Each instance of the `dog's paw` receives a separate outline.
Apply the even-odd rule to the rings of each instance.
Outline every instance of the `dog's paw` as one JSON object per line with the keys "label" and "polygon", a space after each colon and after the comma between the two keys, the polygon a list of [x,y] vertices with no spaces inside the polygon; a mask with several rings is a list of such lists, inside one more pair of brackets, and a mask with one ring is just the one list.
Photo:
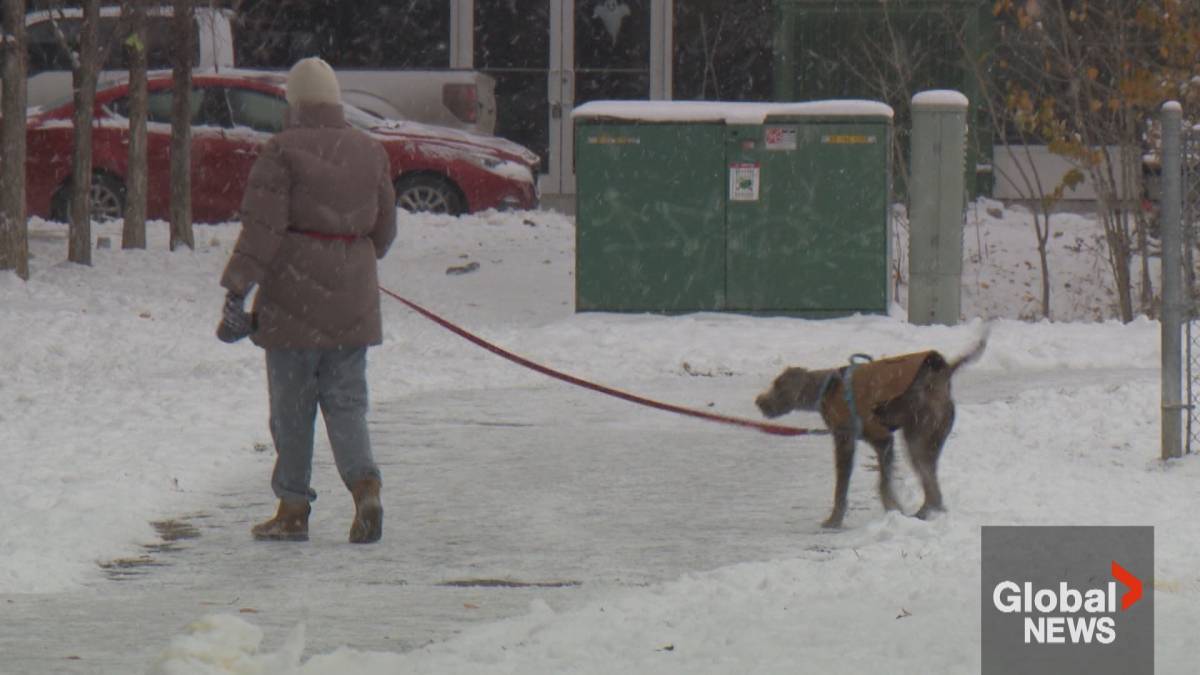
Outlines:
{"label": "dog's paw", "polygon": [[821,523],[822,528],[829,529],[841,529],[843,518],[841,517],[834,517],[832,516]]}
{"label": "dog's paw", "polygon": [[945,507],[932,507],[925,505],[920,508],[914,515],[915,518],[923,520],[927,520],[936,513],[940,513],[945,511]]}

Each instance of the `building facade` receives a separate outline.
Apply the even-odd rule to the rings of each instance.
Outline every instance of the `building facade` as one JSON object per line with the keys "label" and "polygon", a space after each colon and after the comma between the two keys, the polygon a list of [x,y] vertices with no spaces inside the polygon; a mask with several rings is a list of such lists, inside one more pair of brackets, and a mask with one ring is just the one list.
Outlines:
{"label": "building facade", "polygon": [[541,192],[549,199],[574,192],[571,110],[584,102],[603,99],[683,99],[770,100],[772,88],[772,0],[659,0],[315,0],[243,0],[237,4],[241,26],[237,48],[239,63],[274,67],[317,52],[337,67],[463,68],[482,71],[497,79],[497,134],[523,144],[542,155]]}
{"label": "building facade", "polygon": [[[983,0],[737,0],[297,0],[237,0],[228,6],[237,10],[237,59],[246,66],[279,67],[303,56],[318,54],[336,67],[457,68],[483,71],[497,80],[497,134],[530,147],[543,158],[539,186],[547,200],[574,192],[571,110],[585,102],[604,99],[653,100],[794,101],[827,98],[860,98],[887,102],[896,109],[896,157],[905,156],[907,101],[920,89],[941,88],[962,90],[972,102],[972,135],[989,125],[979,123],[976,79],[989,40],[992,4]],[[969,165],[987,166],[991,137],[972,139]]]}

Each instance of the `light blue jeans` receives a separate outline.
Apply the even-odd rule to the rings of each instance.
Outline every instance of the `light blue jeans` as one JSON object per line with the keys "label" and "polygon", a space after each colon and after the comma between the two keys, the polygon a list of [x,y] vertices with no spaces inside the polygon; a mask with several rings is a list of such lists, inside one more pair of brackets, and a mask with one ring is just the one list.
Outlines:
{"label": "light blue jeans", "polygon": [[272,477],[272,489],[280,500],[312,502],[317,495],[310,485],[311,479],[316,411],[320,406],[339,475],[348,488],[355,482],[367,478],[379,479],[380,474],[372,454],[366,420],[368,401],[366,374],[366,347],[322,350],[266,350],[266,359],[270,404],[270,427],[277,454]]}

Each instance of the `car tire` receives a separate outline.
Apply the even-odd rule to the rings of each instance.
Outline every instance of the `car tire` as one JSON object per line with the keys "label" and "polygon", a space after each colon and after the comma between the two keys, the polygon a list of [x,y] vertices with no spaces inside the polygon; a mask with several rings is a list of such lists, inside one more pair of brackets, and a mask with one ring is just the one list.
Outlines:
{"label": "car tire", "polygon": [[454,185],[442,177],[428,174],[420,174],[400,178],[395,185],[397,207],[413,212],[439,213],[458,216],[465,211],[465,200]]}
{"label": "car tire", "polygon": [[94,220],[100,221],[115,220],[124,218],[126,199],[126,192],[123,182],[108,174],[93,174],[90,200],[91,204],[91,215]]}
{"label": "car tire", "polygon": [[[107,173],[97,173],[92,176],[91,196],[91,219],[100,222],[123,218],[126,201],[126,193],[124,183],[117,178]],[[68,222],[70,218],[70,183],[65,183],[54,196],[52,206],[52,218],[62,222]]]}

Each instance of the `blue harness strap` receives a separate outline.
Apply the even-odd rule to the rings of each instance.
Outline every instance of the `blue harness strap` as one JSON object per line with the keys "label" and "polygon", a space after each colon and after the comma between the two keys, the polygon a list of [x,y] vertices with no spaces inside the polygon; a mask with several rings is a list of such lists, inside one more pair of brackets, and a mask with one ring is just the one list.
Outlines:
{"label": "blue harness strap", "polygon": [[854,371],[858,364],[874,361],[871,356],[861,353],[851,355],[844,377],[844,390],[843,395],[848,407],[855,440],[860,439],[862,434],[862,420],[857,411],[852,381]]}

